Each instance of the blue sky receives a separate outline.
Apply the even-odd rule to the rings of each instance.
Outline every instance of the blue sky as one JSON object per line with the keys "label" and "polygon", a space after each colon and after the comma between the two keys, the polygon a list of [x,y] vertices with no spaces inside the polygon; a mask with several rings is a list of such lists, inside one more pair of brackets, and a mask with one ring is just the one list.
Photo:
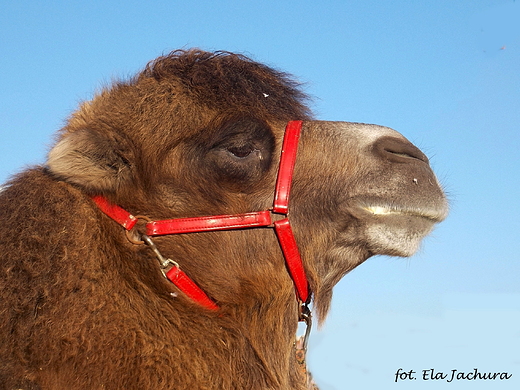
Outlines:
{"label": "blue sky", "polygon": [[[451,215],[425,242],[419,254],[410,259],[375,257],[346,276],[335,289],[331,315],[322,330],[312,332],[309,365],[322,389],[520,389],[520,263],[519,259],[520,173],[520,2],[511,0],[439,0],[423,1],[385,0],[287,1],[56,1],[0,0],[0,182],[29,165],[43,162],[54,135],[77,105],[113,80],[134,74],[153,58],[174,49],[192,47],[240,52],[293,74],[306,83],[306,91],[314,97],[313,108],[319,119],[375,123],[395,128],[424,150],[451,198]],[[503,381],[447,381],[422,380],[422,369],[512,372],[511,379]],[[417,379],[394,382],[397,369],[417,371]]]}

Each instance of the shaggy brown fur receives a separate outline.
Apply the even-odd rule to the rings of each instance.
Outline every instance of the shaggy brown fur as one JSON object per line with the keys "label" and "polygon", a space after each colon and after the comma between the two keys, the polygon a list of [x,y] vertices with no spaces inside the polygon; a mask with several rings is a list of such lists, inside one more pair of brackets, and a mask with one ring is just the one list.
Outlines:
{"label": "shaggy brown fur", "polygon": [[[268,209],[271,205],[283,131],[287,120],[311,118],[303,95],[290,77],[236,54],[177,51],[152,62],[131,81],[118,83],[82,105],[61,132],[45,166],[29,169],[12,179],[0,194],[1,247],[0,278],[0,389],[264,389],[306,389],[306,380],[296,367],[294,339],[298,317],[298,304],[274,233],[270,228],[167,236],[153,239],[164,255],[175,260],[221,308],[218,312],[210,312],[188,299],[161,275],[156,257],[148,247],[129,243],[122,228],[102,213],[89,197],[99,193],[133,213],[156,219],[238,213]],[[344,274],[375,253],[410,255],[380,242],[363,221],[376,218],[359,209],[356,190],[365,182],[372,189],[382,187],[373,177],[386,176],[383,196],[403,198],[421,218],[405,217],[414,229],[405,240],[419,240],[444,214],[444,198],[423,155],[395,132],[376,130],[390,136],[398,146],[371,148],[344,139],[344,132],[357,134],[359,126],[310,123],[304,127],[291,202],[293,225],[319,312],[324,316],[329,305],[332,287]],[[332,157],[316,158],[318,154],[334,149],[343,144]],[[400,185],[410,174],[420,182]]]}

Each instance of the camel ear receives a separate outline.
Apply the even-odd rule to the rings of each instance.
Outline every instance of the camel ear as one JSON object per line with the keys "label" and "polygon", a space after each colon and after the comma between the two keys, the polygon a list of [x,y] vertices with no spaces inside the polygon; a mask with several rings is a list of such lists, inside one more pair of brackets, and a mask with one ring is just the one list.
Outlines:
{"label": "camel ear", "polygon": [[76,184],[89,192],[98,193],[115,192],[131,180],[131,168],[133,159],[129,150],[121,140],[114,139],[87,129],[80,129],[73,132],[65,134],[61,140],[52,148],[48,156],[47,166],[52,173],[60,179]]}

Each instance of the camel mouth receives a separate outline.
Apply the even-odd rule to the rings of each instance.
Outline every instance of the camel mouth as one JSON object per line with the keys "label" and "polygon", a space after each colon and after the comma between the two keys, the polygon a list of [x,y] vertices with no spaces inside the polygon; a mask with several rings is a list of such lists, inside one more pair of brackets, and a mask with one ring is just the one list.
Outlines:
{"label": "camel mouth", "polygon": [[392,206],[380,205],[365,205],[360,208],[375,216],[405,216],[414,217],[431,221],[433,223],[438,223],[446,218],[448,211],[446,206],[435,208],[420,208]]}

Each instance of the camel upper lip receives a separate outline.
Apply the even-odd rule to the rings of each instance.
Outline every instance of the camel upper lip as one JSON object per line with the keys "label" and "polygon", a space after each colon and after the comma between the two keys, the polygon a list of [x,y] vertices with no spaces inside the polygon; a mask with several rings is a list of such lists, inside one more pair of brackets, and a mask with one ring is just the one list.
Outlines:
{"label": "camel upper lip", "polygon": [[428,219],[434,222],[440,222],[446,218],[448,211],[447,204],[440,207],[412,207],[381,205],[371,204],[373,205],[364,205],[360,207],[370,213],[375,215],[379,215],[383,216],[388,215],[406,215]]}

